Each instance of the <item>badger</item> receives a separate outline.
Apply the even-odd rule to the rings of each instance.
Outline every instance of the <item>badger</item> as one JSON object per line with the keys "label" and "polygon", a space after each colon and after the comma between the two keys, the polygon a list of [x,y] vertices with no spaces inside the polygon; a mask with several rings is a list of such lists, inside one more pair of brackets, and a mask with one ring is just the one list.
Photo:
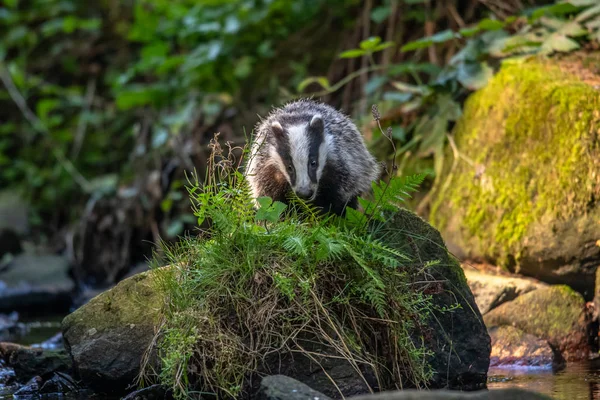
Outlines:
{"label": "badger", "polygon": [[255,127],[255,136],[250,149],[249,160],[246,166],[246,174],[254,199],[264,196],[289,204],[289,195],[291,190],[299,197],[320,208],[322,212],[330,212],[343,216],[347,207],[357,208],[358,204],[357,197],[370,192],[372,182],[380,177],[381,167],[367,149],[363,139],[354,123],[345,115],[331,106],[308,99],[304,99],[289,103],[280,108],[275,109]]}

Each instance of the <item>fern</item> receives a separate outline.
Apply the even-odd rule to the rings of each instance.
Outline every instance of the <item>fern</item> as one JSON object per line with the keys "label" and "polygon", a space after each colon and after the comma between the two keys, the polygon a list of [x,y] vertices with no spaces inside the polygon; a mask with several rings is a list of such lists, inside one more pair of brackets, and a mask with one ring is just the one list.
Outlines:
{"label": "fern", "polygon": [[[415,385],[423,384],[429,376],[427,366],[422,362],[423,350],[416,347],[409,336],[414,323],[431,309],[430,301],[421,293],[414,291],[410,276],[400,266],[411,261],[409,257],[374,238],[372,220],[383,221],[387,213],[396,210],[424,177],[419,175],[374,185],[373,200],[360,199],[364,212],[348,208],[344,217],[327,214],[292,194],[287,206],[268,198],[253,200],[245,176],[229,163],[217,163],[214,155],[209,162],[209,174],[204,185],[192,178],[188,192],[199,224],[208,225],[205,235],[188,240],[166,252],[170,264],[186,264],[181,274],[167,283],[169,292],[164,332],[168,339],[162,348],[163,383],[171,386],[178,398],[187,398],[187,371],[197,370],[205,390],[230,394],[242,387],[244,378],[250,375],[249,367],[261,363],[260,357],[276,348],[292,352],[304,351],[294,346],[294,338],[308,335],[317,342],[331,346],[331,332],[336,332],[336,347],[342,357],[371,366],[377,374],[387,374],[384,380],[398,382],[409,376]],[[393,355],[411,370],[406,376],[404,370],[390,371],[381,364],[381,347],[368,344],[381,341],[392,349]],[[386,325],[381,331],[387,337],[372,339],[374,320]],[[212,360],[214,366],[189,365],[204,357]],[[213,143],[213,150],[223,150]],[[191,357],[195,351],[202,357]]]}
{"label": "fern", "polygon": [[304,237],[300,235],[294,235],[290,236],[284,241],[283,246],[287,252],[288,252],[292,255],[304,257],[307,255],[307,249],[305,243]]}
{"label": "fern", "polygon": [[379,221],[385,221],[385,216],[386,212],[394,211],[398,209],[406,200],[410,198],[410,193],[416,191],[425,178],[427,174],[418,174],[401,178],[393,178],[387,184],[381,181],[378,183],[373,182],[372,186],[373,192],[373,200],[360,198],[359,201],[364,210],[364,214]]}

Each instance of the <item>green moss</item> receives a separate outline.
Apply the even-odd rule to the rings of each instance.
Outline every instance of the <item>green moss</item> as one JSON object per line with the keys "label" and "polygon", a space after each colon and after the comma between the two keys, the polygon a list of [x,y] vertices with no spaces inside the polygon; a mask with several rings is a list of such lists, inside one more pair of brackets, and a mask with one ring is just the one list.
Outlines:
{"label": "green moss", "polygon": [[590,206],[600,190],[600,153],[598,141],[598,130],[600,126],[600,92],[594,87],[582,81],[575,71],[538,59],[525,62],[505,64],[487,87],[472,95],[466,102],[463,117],[456,126],[454,135],[461,157],[453,170],[448,168],[437,191],[430,216],[431,222],[457,244],[472,253],[496,259],[506,266],[514,258],[517,262],[525,249],[552,247],[547,243],[540,243],[538,232],[571,231],[574,225],[582,226],[580,218],[588,218]]}
{"label": "green moss", "polygon": [[553,344],[558,344],[572,335],[574,331],[585,332],[585,325],[581,319],[584,308],[584,300],[581,295],[566,286],[561,285],[535,290],[519,297],[514,301],[501,305],[484,316],[484,321],[488,327],[510,325],[514,326],[525,332],[546,340]]}
{"label": "green moss", "polygon": [[112,330],[119,326],[144,325],[150,324],[158,325],[164,300],[164,294],[156,290],[155,285],[150,276],[151,272],[146,272],[134,276],[121,282],[114,288],[92,299],[89,303],[70,314],[63,321],[63,326],[75,326],[79,329],[93,329],[93,332],[87,332],[91,335],[106,329]]}

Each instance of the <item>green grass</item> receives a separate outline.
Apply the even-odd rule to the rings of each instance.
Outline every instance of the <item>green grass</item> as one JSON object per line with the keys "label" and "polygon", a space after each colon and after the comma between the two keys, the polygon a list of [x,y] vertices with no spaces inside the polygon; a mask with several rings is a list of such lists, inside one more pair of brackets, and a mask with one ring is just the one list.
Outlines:
{"label": "green grass", "polygon": [[432,308],[431,297],[421,291],[415,283],[426,275],[426,266],[417,271],[410,270],[410,258],[394,249],[394,243],[385,243],[374,238],[386,222],[386,217],[423,180],[422,176],[393,180],[388,184],[376,185],[372,200],[361,199],[362,211],[349,209],[345,217],[326,215],[295,198],[289,207],[266,198],[260,199],[257,211],[234,155],[236,149],[223,150],[215,138],[206,180],[202,185],[196,178],[190,183],[189,192],[201,230],[198,236],[183,239],[175,246],[164,246],[164,255],[155,259],[156,266],[168,263],[171,267],[155,269],[157,283],[166,295],[165,321],[158,335],[159,356],[161,361],[160,382],[173,388],[177,398],[185,398],[196,390],[216,394],[220,397],[241,397],[247,391],[249,376],[263,372],[271,359],[280,354],[302,354],[317,362],[322,357],[335,357],[345,360],[368,381],[367,375],[374,376],[380,389],[395,388],[404,385],[424,387],[433,374],[426,361],[430,353],[421,343],[420,326],[425,324]]}

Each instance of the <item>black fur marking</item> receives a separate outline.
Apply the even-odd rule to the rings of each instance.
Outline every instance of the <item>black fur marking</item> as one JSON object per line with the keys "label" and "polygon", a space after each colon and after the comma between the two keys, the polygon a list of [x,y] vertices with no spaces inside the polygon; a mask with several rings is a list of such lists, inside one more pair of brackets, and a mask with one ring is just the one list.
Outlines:
{"label": "black fur marking", "polygon": [[319,166],[319,149],[324,139],[324,127],[323,123],[321,119],[311,121],[316,123],[310,123],[308,130],[308,134],[310,139],[309,146],[309,151],[308,164],[307,168],[309,177],[313,183],[317,183],[317,170]]}
{"label": "black fur marking", "polygon": [[314,202],[315,205],[322,208],[325,212],[332,212],[342,216],[345,212],[345,207],[350,206],[354,208],[357,206],[357,199],[355,197],[346,202],[340,192],[340,188],[350,184],[349,179],[349,174],[341,163],[336,163],[328,160],[324,168],[319,185],[318,192]]}
{"label": "black fur marking", "polygon": [[291,156],[289,139],[287,135],[276,136],[276,149],[282,160],[287,169],[287,173],[290,179],[291,185],[294,185],[296,180],[296,173]]}

